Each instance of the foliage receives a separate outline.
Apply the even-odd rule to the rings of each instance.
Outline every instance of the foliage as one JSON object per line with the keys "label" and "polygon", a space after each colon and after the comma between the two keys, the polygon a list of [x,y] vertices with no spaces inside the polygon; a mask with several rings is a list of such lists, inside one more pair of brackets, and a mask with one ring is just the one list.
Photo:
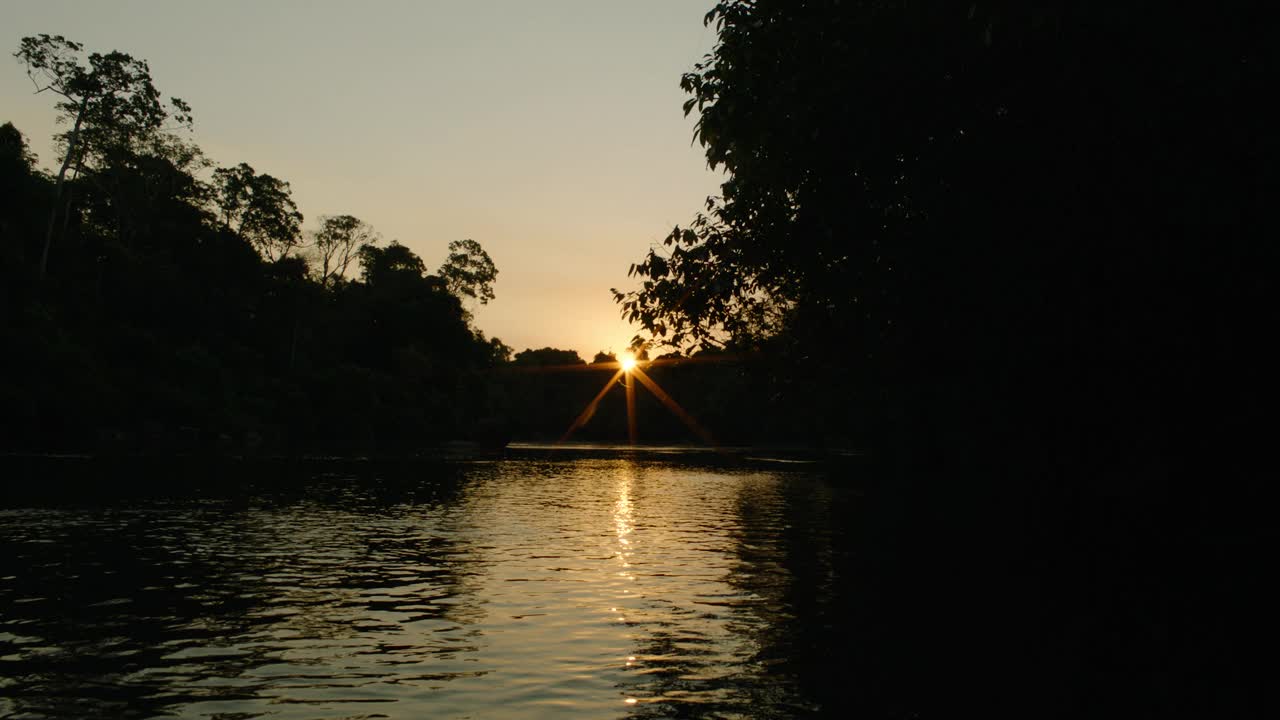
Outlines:
{"label": "foliage", "polygon": [[[1273,63],[1243,29],[1259,19],[1256,7],[1151,9],[1134,2],[1095,4],[725,0],[705,18],[720,36],[714,51],[681,79],[709,165],[728,172],[719,197],[707,199],[706,210],[631,268],[639,287],[615,294],[623,313],[653,338],[682,348],[697,344],[766,351],[779,361],[761,381],[814,407],[826,428],[849,421],[852,406],[880,417],[877,428],[904,422],[974,427],[967,414],[984,407],[1000,432],[1030,432],[1005,425],[1019,413],[1041,417],[1055,407],[1064,448],[1086,436],[1116,435],[1093,448],[1120,442],[1125,424],[1168,428],[1153,412],[1173,387],[1197,393],[1171,359],[1211,350],[1185,323],[1223,315],[1244,330],[1256,283],[1228,283],[1246,258],[1261,264],[1253,202],[1263,156],[1255,88]],[[1039,379],[1063,373],[1072,379],[1043,389]],[[900,427],[918,443],[943,442]],[[1113,421],[1091,422],[1100,407]],[[973,456],[976,443],[954,452]]]}
{"label": "foliage", "polygon": [[241,163],[234,167],[215,169],[213,181],[214,200],[222,222],[227,228],[246,238],[270,261],[281,259],[300,244],[302,216],[292,198],[290,184],[265,173],[259,174],[248,163]]}
{"label": "foliage", "polygon": [[[62,137],[67,145],[64,165],[77,163],[82,155],[101,156],[119,148],[130,147],[164,130],[168,121],[189,128],[192,122],[191,108],[183,101],[172,97],[166,106],[154,85],[146,62],[120,52],[89,54],[86,65],[80,61],[84,46],[60,36],[40,35],[23,38],[15,57],[25,65],[37,93],[50,92],[60,97],[55,106],[59,113],[59,121],[74,127]],[[76,137],[77,131],[83,131],[83,137]]]}
{"label": "foliage", "polygon": [[191,107],[181,99],[173,98],[165,105],[153,83],[147,63],[120,52],[89,54],[86,67],[81,61],[84,46],[58,35],[41,34],[22,38],[19,49],[13,55],[25,66],[37,94],[49,92],[61,98],[55,102],[59,123],[72,125],[70,129],[58,136],[65,148],[53,189],[53,198],[36,276],[41,280],[46,276],[50,250],[59,227],[59,213],[63,216],[62,227],[66,226],[71,198],[64,196],[68,169],[77,175],[86,170],[99,170],[112,164],[113,159],[136,157],[141,152],[173,144],[166,122],[190,129],[192,122]]}
{"label": "foliage", "polygon": [[9,121],[0,126],[0,162],[4,163],[6,177],[23,172],[29,172],[34,169],[37,161],[36,155],[31,151],[25,138],[17,128]]}
{"label": "foliage", "polygon": [[[405,246],[375,247],[372,228],[352,216],[321,216],[317,278],[297,252],[302,219],[286,182],[241,163],[214,171],[208,185],[198,175],[210,164],[197,146],[167,127],[191,123],[184,103],[162,108],[145,64],[122,53],[90,54],[88,66],[80,63],[81,46],[58,36],[25,39],[18,54],[43,89],[59,94],[63,122],[74,126],[63,138],[62,172],[52,178],[40,173],[21,133],[9,123],[0,127],[0,257],[11,281],[3,284],[0,342],[14,350],[0,358],[0,431],[5,449],[91,451],[113,453],[406,453],[450,439],[503,436],[488,416],[497,408],[488,391],[487,371],[510,359],[511,348],[471,327],[458,297]],[[361,264],[361,280],[338,282],[353,259]]]}
{"label": "foliage", "polygon": [[[1133,715],[1196,707],[1200,716],[1248,716],[1258,694],[1243,690],[1248,662],[1201,660],[1239,654],[1220,638],[1250,632],[1252,616],[1228,633],[1218,620],[1240,608],[1239,594],[1185,576],[1185,557],[1207,567],[1255,565],[1271,524],[1243,509],[1269,495],[1276,360],[1266,328],[1273,326],[1276,213],[1271,210],[1279,151],[1267,92],[1280,69],[1267,8],[1257,3],[1021,2],[725,0],[706,16],[720,38],[712,54],[682,79],[707,160],[728,175],[704,213],[633,267],[638,287],[617,295],[623,312],[656,338],[680,345],[721,342],[750,357],[747,373],[807,428],[801,435],[865,447],[879,472],[835,474],[836,481],[866,489],[867,514],[846,521],[853,563],[867,582],[852,610],[908,659],[894,668],[882,653],[865,656],[871,679],[837,662],[820,682],[821,705],[877,717],[946,716],[967,705],[994,714],[1090,715],[1105,707]],[[1183,633],[1189,611],[1214,630]],[[938,598],[943,587],[978,588],[965,598]],[[1001,676],[1002,698],[973,690]],[[1133,671],[1159,666],[1159,677]]]}
{"label": "foliage", "polygon": [[419,279],[425,274],[425,265],[421,258],[409,249],[393,240],[387,248],[379,248],[370,244],[360,248],[358,255],[362,279],[371,286],[378,286],[395,282],[397,278]]}
{"label": "foliage", "polygon": [[319,281],[324,285],[331,285],[343,278],[351,262],[357,258],[364,247],[376,245],[381,239],[374,229],[367,223],[350,215],[338,215],[336,216],[320,216],[320,228],[313,233],[313,245],[320,264],[319,270]]}
{"label": "foliage", "polygon": [[478,339],[483,343],[487,343],[489,351],[489,362],[493,365],[503,365],[512,362],[513,348],[507,345],[497,338],[485,339],[483,333],[478,333]]}
{"label": "foliage", "polygon": [[41,236],[44,228],[37,218],[43,215],[50,195],[46,180],[36,172],[36,156],[29,150],[27,141],[12,123],[4,123],[0,128],[0,266],[7,269],[5,296],[22,291],[25,278],[13,269],[29,267],[28,257],[33,253],[38,253],[38,247],[32,243]]}
{"label": "foliage", "polygon": [[527,349],[515,354],[513,361],[516,366],[550,366],[581,365],[586,363],[574,350],[564,350],[548,347],[538,349]]}
{"label": "foliage", "polygon": [[467,297],[478,300],[481,305],[486,304],[495,297],[492,287],[498,272],[491,258],[478,242],[469,239],[458,241],[451,241],[449,245],[449,255],[438,271],[438,275],[444,279],[451,292],[460,297]]}

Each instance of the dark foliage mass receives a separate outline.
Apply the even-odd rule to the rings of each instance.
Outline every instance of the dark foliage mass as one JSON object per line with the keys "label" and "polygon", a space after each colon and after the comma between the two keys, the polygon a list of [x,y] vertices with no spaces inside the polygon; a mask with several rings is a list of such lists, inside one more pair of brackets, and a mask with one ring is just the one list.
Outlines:
{"label": "dark foliage mass", "polygon": [[[903,664],[882,683],[851,687],[835,676],[831,686],[905,717],[930,701],[920,691],[946,686],[938,708],[1019,709],[1035,715],[1080,716],[1102,710],[1141,717],[1186,712],[1241,717],[1257,698],[1243,646],[1230,639],[1253,628],[1226,621],[1253,598],[1259,583],[1238,570],[1265,525],[1256,507],[1267,473],[1275,369],[1268,336],[1274,292],[1277,142],[1266,89],[1276,83],[1276,54],[1260,4],[725,0],[708,13],[720,43],[683,81],[708,160],[729,176],[705,212],[632,267],[639,287],[616,294],[625,316],[640,323],[650,337],[676,345],[720,345],[770,358],[760,377],[783,406],[805,410],[822,436],[859,439],[875,451],[893,485],[877,521],[892,526],[885,620],[919,614],[894,626]],[[929,685],[966,664],[990,671],[986,683],[958,671],[951,682]],[[967,594],[963,587],[985,584],[1001,593]]]}
{"label": "dark foliage mass", "polygon": [[682,79],[709,162],[729,172],[720,196],[707,200],[707,211],[632,267],[641,287],[617,295],[624,313],[659,341],[768,351],[780,365],[769,374],[778,391],[818,414],[833,434],[875,429],[871,444],[917,462],[982,463],[997,446],[1062,467],[1101,469],[1158,457],[1178,465],[1185,458],[1244,452],[1261,442],[1264,390],[1273,380],[1265,355],[1275,223],[1266,203],[1274,184],[1276,147],[1262,93],[1277,68],[1253,6],[1152,8],[1140,3],[1054,3],[812,2],[721,2],[706,18],[720,33],[716,51]]}
{"label": "dark foliage mass", "polygon": [[[288,183],[243,163],[205,173],[211,164],[185,136],[192,114],[180,99],[163,105],[145,63],[120,52],[84,56],[83,47],[60,36],[26,37],[16,55],[40,90],[54,96],[64,125],[55,176],[41,172],[20,131],[10,123],[0,127],[0,257],[3,261],[3,367],[0,371],[0,432],[5,449],[122,452],[240,452],[402,453],[450,439],[473,437],[492,411],[485,383],[487,369],[510,358],[510,349],[473,328],[462,298],[490,299],[497,269],[477,242],[451,243],[449,259],[438,275],[429,273],[420,257],[396,242],[382,248],[371,226],[349,215],[325,216],[309,242]],[[359,280],[346,275],[358,265]]]}
{"label": "dark foliage mass", "polygon": [[[1029,401],[1028,413],[1054,408],[1063,442],[1075,443],[1084,432],[1101,448],[1132,443],[1129,431],[1193,403],[1208,403],[1234,418],[1253,405],[1253,377],[1210,375],[1206,355],[1247,354],[1244,344],[1264,322],[1265,288],[1259,268],[1272,258],[1264,200],[1275,163],[1259,94],[1274,67],[1249,10],[1153,9],[1134,3],[801,2],[720,2],[707,18],[720,32],[717,50],[682,80],[710,163],[729,172],[720,197],[708,199],[708,210],[633,267],[642,288],[618,295],[625,313],[658,339],[678,344],[719,341],[746,348],[767,346],[809,369],[803,374],[836,382],[883,418],[917,401],[950,408],[978,422],[1008,422],[1004,410]],[[1201,439],[1143,431],[1138,439],[1147,448],[1178,447]],[[840,424],[853,413],[831,412],[827,420]]]}

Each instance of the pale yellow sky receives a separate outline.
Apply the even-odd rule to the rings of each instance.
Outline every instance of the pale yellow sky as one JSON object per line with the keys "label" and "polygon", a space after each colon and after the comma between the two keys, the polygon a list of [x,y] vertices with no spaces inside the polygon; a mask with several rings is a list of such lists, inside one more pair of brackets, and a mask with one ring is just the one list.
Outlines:
{"label": "pale yellow sky", "polygon": [[472,237],[486,248],[499,268],[496,300],[474,314],[481,329],[519,350],[547,345],[576,350],[588,360],[598,349],[622,350],[635,331],[620,320],[608,288],[631,286],[626,269],[675,225],[687,223],[721,182],[692,140],[693,119],[682,116],[679,76],[713,47],[715,35],[701,23],[713,0],[483,0],[387,2],[97,2],[5,0],[1,38],[8,63],[0,61],[0,122],[10,120],[27,135],[45,167],[54,163],[52,99],[32,95],[30,83],[12,54],[25,34],[62,34],[96,51],[118,49],[148,61],[160,91],[186,99],[196,111],[195,141],[220,165],[244,162],[290,182],[309,229],[320,214],[353,213],[419,253],[431,268],[443,261],[448,241]]}

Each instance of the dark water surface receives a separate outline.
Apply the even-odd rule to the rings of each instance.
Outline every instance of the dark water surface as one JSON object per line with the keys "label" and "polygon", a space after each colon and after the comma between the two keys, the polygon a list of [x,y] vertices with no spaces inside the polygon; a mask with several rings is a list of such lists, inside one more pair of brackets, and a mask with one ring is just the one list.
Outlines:
{"label": "dark water surface", "polygon": [[393,478],[335,473],[307,477],[305,482],[107,502],[10,502],[0,509],[0,717],[368,718],[785,717],[838,714],[829,680],[844,673],[840,653],[845,530],[859,502],[856,483],[833,480],[803,464],[776,462],[716,463],[693,455],[615,452],[552,456],[530,452],[516,458],[471,459],[423,466]]}

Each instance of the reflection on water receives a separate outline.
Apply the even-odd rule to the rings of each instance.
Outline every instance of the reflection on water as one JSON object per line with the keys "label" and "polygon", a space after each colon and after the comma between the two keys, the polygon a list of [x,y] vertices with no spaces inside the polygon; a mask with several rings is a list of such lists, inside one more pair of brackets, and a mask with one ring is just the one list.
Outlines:
{"label": "reflection on water", "polygon": [[848,492],[801,472],[715,469],[685,458],[627,457],[463,462],[446,474],[432,471],[401,485],[338,477],[318,478],[305,490],[88,508],[5,508],[0,515],[0,717],[176,717],[213,718],[791,717],[834,711],[824,693],[812,691],[814,662],[840,668],[819,638],[833,634],[836,532]]}

